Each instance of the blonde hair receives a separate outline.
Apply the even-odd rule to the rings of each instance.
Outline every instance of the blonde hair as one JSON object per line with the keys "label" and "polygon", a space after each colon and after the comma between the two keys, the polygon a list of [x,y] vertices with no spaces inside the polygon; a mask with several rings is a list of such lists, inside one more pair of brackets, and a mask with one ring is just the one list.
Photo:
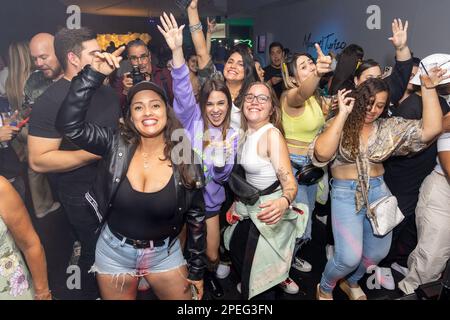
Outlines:
{"label": "blonde hair", "polygon": [[9,47],[8,54],[9,52],[9,58],[8,75],[5,87],[7,97],[12,110],[19,110],[22,106],[24,102],[24,90],[25,84],[30,74],[31,74],[32,66],[31,56],[28,43],[23,42],[19,43],[12,43]]}

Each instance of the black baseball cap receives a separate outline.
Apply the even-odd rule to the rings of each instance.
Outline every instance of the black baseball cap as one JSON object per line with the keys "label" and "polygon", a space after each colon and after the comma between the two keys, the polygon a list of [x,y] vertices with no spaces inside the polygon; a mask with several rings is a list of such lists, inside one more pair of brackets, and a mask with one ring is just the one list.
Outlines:
{"label": "black baseball cap", "polygon": [[165,92],[160,86],[153,82],[147,81],[143,81],[133,86],[129,91],[127,95],[127,102],[128,106],[130,105],[133,98],[138,92],[145,90],[150,90],[155,92],[160,95],[163,99],[166,105],[168,105],[168,100]]}

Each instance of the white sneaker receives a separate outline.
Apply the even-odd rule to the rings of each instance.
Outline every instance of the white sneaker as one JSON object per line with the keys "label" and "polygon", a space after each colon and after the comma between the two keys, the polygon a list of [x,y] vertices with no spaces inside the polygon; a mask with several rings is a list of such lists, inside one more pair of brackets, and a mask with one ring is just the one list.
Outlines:
{"label": "white sneaker", "polygon": [[219,263],[219,264],[216,271],[216,277],[220,279],[224,279],[227,278],[230,273],[231,268],[230,266],[225,264]]}
{"label": "white sneaker", "polygon": [[242,293],[241,288],[241,282],[239,282],[236,287],[236,288],[240,295]]}
{"label": "white sneaker", "polygon": [[279,284],[277,285],[281,288],[282,288],[285,293],[290,294],[297,294],[299,291],[299,287],[292,279],[288,277],[288,278]]}
{"label": "white sneaker", "polygon": [[292,266],[293,267],[299,271],[304,272],[309,272],[312,270],[312,266],[310,263],[303,259],[296,257],[295,256],[294,262]]}
{"label": "white sneaker", "polygon": [[408,275],[409,269],[400,265],[396,262],[395,262],[391,264],[391,268],[398,272],[404,276],[406,277],[407,273]]}
{"label": "white sneaker", "polygon": [[385,268],[377,266],[375,270],[376,279],[380,285],[384,288],[388,290],[395,290],[395,282],[392,273],[391,268]]}
{"label": "white sneaker", "polygon": [[143,277],[141,277],[138,284],[138,291],[145,291],[151,288],[150,287],[150,286],[147,280]]}
{"label": "white sneaker", "polygon": [[327,260],[329,260],[333,258],[334,254],[334,246],[332,245],[327,244],[325,248],[326,252],[326,256]]}

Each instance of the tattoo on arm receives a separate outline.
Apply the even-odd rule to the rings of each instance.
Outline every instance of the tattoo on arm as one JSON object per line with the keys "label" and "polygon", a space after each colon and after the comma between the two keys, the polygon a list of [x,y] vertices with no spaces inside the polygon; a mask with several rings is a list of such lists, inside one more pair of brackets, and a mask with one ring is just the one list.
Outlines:
{"label": "tattoo on arm", "polygon": [[276,172],[277,177],[282,184],[288,181],[288,172],[281,167],[281,168],[278,169],[277,174]]}

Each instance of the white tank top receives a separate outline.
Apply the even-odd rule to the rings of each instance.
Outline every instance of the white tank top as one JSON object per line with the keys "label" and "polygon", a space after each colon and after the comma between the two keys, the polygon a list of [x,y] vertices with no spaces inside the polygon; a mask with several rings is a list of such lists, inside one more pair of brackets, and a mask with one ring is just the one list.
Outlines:
{"label": "white tank top", "polygon": [[257,150],[258,142],[263,134],[270,129],[275,127],[270,123],[260,128],[255,132],[247,136],[242,149],[241,164],[244,169],[245,169],[247,182],[260,190],[264,190],[274,183],[278,179],[273,166],[270,160],[259,156]]}
{"label": "white tank top", "polygon": [[241,128],[241,111],[233,102],[230,118],[231,116],[231,127],[238,133]]}

